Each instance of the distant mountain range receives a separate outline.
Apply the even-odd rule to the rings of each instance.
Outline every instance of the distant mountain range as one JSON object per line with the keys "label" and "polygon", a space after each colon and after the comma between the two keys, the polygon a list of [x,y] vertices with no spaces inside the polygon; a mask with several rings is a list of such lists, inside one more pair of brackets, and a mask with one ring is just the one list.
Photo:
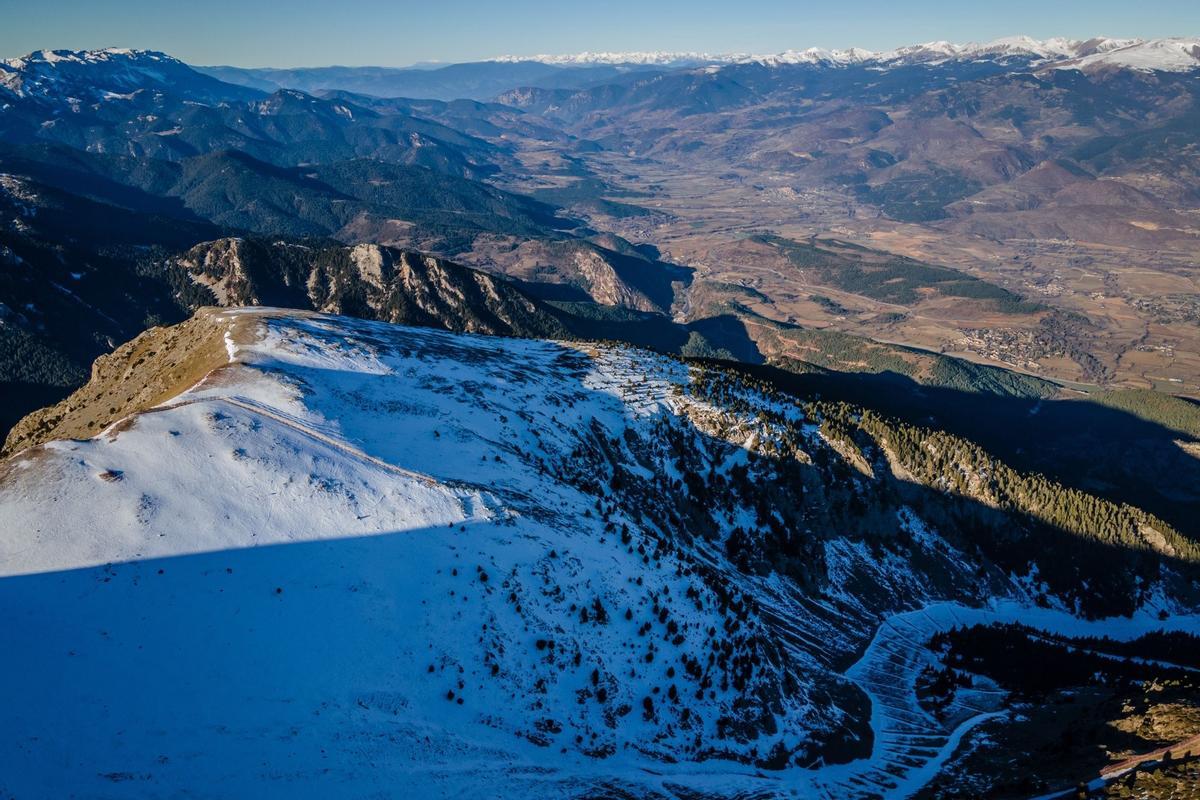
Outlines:
{"label": "distant mountain range", "polygon": [[565,66],[590,65],[632,65],[673,67],[739,63],[843,65],[858,64],[892,66],[960,60],[1023,60],[1083,67],[1104,64],[1151,70],[1181,71],[1200,67],[1200,38],[1122,39],[1103,37],[1081,40],[1058,38],[1039,40],[1026,36],[1013,36],[982,43],[957,44],[946,41],[934,41],[883,51],[873,51],[860,48],[838,49],[811,48],[771,54],[675,52],[585,52],[577,54],[497,57],[495,61],[505,63],[538,63]]}
{"label": "distant mountain range", "polygon": [[[92,51],[44,50],[0,62],[0,97],[6,91],[21,98],[71,97],[80,103],[125,98],[129,90],[171,86],[172,93],[196,102],[251,98],[253,93],[231,91],[230,85],[269,93],[288,88],[311,93],[342,91],[382,97],[406,97],[424,99],[489,99],[514,88],[581,89],[663,71],[747,64],[830,67],[864,66],[881,69],[952,62],[986,62],[1091,71],[1106,68],[1177,72],[1200,69],[1200,37],[1144,39],[1098,37],[1085,40],[1058,38],[1039,40],[1026,36],[1015,36],[984,43],[927,42],[886,51],[811,48],[770,54],[651,51],[647,52],[588,52],[561,55],[503,56],[477,62],[405,67],[352,67],[246,68],[231,66],[197,66],[191,68],[163,53],[115,48]],[[98,67],[103,68],[108,80],[101,86],[77,86],[80,76],[95,74]]]}
{"label": "distant mountain range", "polygon": [[267,91],[289,88],[314,93],[332,90],[340,90],[383,97],[402,97],[449,100],[463,98],[486,100],[516,86],[537,86],[542,88],[575,89],[596,85],[630,74],[657,71],[659,65],[628,63],[590,63],[568,64],[544,63],[537,60],[503,60],[456,64],[430,68],[346,67],[339,66],[285,69],[220,66],[195,67],[199,72],[230,83]]}
{"label": "distant mountain range", "polygon": [[919,64],[934,65],[948,61],[1007,63],[1089,70],[1107,67],[1180,72],[1200,68],[1200,38],[1125,39],[1104,37],[1081,40],[1058,38],[1039,40],[1026,36],[1015,36],[984,43],[959,44],[937,41],[882,51],[813,48],[769,54],[650,51],[646,52],[586,52],[575,54],[518,56],[506,55],[482,61],[433,67],[385,67],[243,68],[228,66],[196,67],[201,72],[228,82],[267,91],[288,88],[311,92],[339,89],[373,95],[447,99],[461,98],[488,99],[508,89],[523,86],[547,89],[579,89],[649,72],[739,64],[804,65],[830,67],[867,66],[884,69]]}

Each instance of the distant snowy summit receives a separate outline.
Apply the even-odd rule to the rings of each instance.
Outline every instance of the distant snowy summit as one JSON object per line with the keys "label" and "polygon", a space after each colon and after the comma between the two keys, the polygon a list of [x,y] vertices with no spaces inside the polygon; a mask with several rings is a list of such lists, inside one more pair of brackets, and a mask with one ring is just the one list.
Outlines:
{"label": "distant snowy summit", "polygon": [[99,67],[131,85],[140,85],[148,77],[159,77],[163,68],[180,62],[160,52],[135,50],[120,48],[108,48],[87,51],[57,50],[39,50],[22,57],[0,60],[0,85],[19,96],[43,93],[58,85],[66,78],[76,76],[85,70],[94,73]]}
{"label": "distant snowy summit", "polygon": [[231,93],[229,86],[197,72],[183,62],[162,52],[121,48],[107,48],[95,50],[40,50],[19,58],[0,60],[0,101],[6,94],[22,100],[70,103],[76,107],[83,103],[117,99],[131,100],[140,93],[169,90],[184,99],[205,102],[255,94],[241,89]]}
{"label": "distant snowy summit", "polygon": [[1057,38],[1039,40],[1026,36],[1013,36],[985,43],[958,44],[946,41],[935,41],[884,51],[873,51],[859,48],[790,50],[775,54],[676,52],[585,52],[577,54],[521,56],[506,55],[491,60],[498,62],[537,62],[559,66],[622,65],[677,67],[751,63],[760,63],[773,66],[805,64],[836,67],[855,65],[890,67],[917,64],[935,64],[953,61],[992,61],[1021,60],[1044,66],[1085,69],[1108,66],[1141,70],[1180,72],[1200,68],[1200,37],[1155,39],[1151,40],[1101,37],[1084,40]]}

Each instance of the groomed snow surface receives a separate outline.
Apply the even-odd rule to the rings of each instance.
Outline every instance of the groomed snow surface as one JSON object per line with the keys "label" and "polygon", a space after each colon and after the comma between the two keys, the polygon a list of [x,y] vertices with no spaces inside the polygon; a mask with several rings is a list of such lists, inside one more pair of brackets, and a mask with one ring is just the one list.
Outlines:
{"label": "groomed snow surface", "polygon": [[[684,609],[679,646],[657,645],[658,659],[646,661],[647,640],[636,633],[652,604],[683,596],[692,585],[670,553],[655,563],[627,551],[595,513],[596,501],[557,477],[583,433],[598,425],[614,439],[681,411],[688,368],[641,352],[451,334],[336,318],[230,311],[260,316],[256,342],[226,341],[231,364],[162,406],[114,425],[93,440],[49,443],[0,464],[0,797],[557,797],[603,793],[619,787],[634,796],[679,796],[681,787],[715,796],[904,797],[931,778],[964,732],[997,708],[994,692],[963,692],[947,726],[917,707],[911,686],[928,656],[921,645],[933,631],[966,621],[1018,620],[1050,630],[1132,635],[1158,625],[1150,616],[1107,628],[1007,601],[979,611],[947,603],[888,619],[848,675],[871,699],[876,740],[871,756],[845,765],[769,772],[719,758],[673,762],[665,757],[715,739],[716,721],[737,695],[723,689],[692,704],[686,722],[667,698],[677,654],[702,647],[702,633],[723,619],[706,601]],[[779,735],[797,740],[839,711],[807,700],[820,661],[796,652],[798,689],[778,715]],[[801,602],[773,577],[750,587],[762,598],[779,598],[778,636],[870,638],[872,626],[829,633],[806,623]],[[833,571],[857,558],[851,550],[829,553]],[[608,619],[596,622],[597,600]]]}

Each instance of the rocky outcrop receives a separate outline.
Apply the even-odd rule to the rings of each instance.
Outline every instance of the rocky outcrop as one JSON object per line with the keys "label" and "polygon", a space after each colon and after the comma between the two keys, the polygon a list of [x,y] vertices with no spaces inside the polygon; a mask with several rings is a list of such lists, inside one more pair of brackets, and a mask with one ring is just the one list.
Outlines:
{"label": "rocky outcrop", "polygon": [[501,279],[473,269],[412,251],[365,243],[351,247],[334,244],[303,245],[292,243],[228,238],[197,245],[175,261],[189,280],[206,288],[218,305],[272,305],[313,310],[396,323],[441,328],[458,332],[561,338],[567,333],[552,310]]}
{"label": "rocky outcrop", "polygon": [[88,382],[61,402],[29,414],[13,427],[4,443],[0,456],[6,456],[53,439],[80,439],[95,436],[116,421],[159,404],[199,381],[214,370],[228,363],[231,358],[224,331],[231,330],[230,336],[241,335],[241,327],[221,318],[219,309],[205,308],[191,319],[176,326],[151,328],[109,354],[95,359]]}

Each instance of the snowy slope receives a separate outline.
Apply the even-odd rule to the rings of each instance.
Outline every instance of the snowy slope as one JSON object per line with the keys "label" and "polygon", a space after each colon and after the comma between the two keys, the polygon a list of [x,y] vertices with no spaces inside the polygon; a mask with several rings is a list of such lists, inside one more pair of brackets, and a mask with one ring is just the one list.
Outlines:
{"label": "snowy slope", "polygon": [[[913,654],[895,666],[893,639],[863,651],[881,621],[872,593],[898,613],[939,599],[976,570],[914,516],[901,515],[920,560],[943,577],[934,583],[901,558],[836,538],[825,543],[831,586],[818,598],[777,576],[745,575],[706,539],[664,542],[668,520],[640,516],[617,503],[595,462],[579,475],[585,452],[599,451],[648,477],[677,469],[652,446],[668,429],[719,470],[731,469],[768,438],[760,415],[776,401],[748,394],[738,411],[714,406],[692,392],[693,368],[636,350],[464,335],[290,312],[219,311],[229,364],[153,410],[122,420],[92,440],[50,442],[0,463],[0,652],[0,796],[308,797],[380,795],[533,797],[575,796],[622,787],[634,796],[691,789],[723,794],[786,790],[834,797],[903,796],[931,775],[957,731],[925,719],[924,741],[863,735],[866,722],[885,732],[894,706],[871,683],[910,688],[921,658]],[[1028,606],[1022,581],[1002,587],[1010,617]],[[815,770],[840,736],[849,763]],[[814,425],[808,427],[812,452],[828,454]],[[798,409],[772,408],[803,425]]]}
{"label": "snowy slope", "polygon": [[1130,41],[1124,46],[1104,49],[1057,65],[1058,69],[1078,69],[1085,70],[1106,67],[1131,69],[1141,71],[1186,72],[1200,68],[1200,37]]}
{"label": "snowy slope", "polygon": [[[576,764],[585,772],[658,753],[694,751],[697,736],[707,743],[741,692],[716,685],[682,723],[666,695],[688,686],[673,652],[700,644],[726,621],[707,592],[698,593],[668,633],[651,611],[669,593],[683,601],[694,582],[668,554],[652,560],[625,548],[597,517],[595,499],[539,474],[576,445],[577,427],[629,425],[663,412],[683,369],[669,366],[637,399],[621,397],[620,380],[644,367],[616,351],[593,358],[560,345],[450,335],[342,320],[274,319],[261,342],[228,348],[238,363],[177,398],[88,442],[55,443],[14,458],[0,492],[0,560],[6,573],[0,604],[16,613],[0,637],[5,652],[27,654],[4,668],[7,687],[19,671],[26,685],[2,704],[7,738],[0,764],[30,769],[0,769],[6,789],[18,793],[102,786],[143,796],[204,780],[216,793],[326,791],[332,785],[358,789],[418,781],[429,794],[454,793],[459,771],[511,765],[515,786],[548,779],[522,775],[536,764]],[[785,731],[800,738],[813,711],[799,695],[778,707]],[[331,765],[338,774],[310,786]],[[248,740],[266,744],[247,755]],[[662,706],[649,714],[644,697]]]}

